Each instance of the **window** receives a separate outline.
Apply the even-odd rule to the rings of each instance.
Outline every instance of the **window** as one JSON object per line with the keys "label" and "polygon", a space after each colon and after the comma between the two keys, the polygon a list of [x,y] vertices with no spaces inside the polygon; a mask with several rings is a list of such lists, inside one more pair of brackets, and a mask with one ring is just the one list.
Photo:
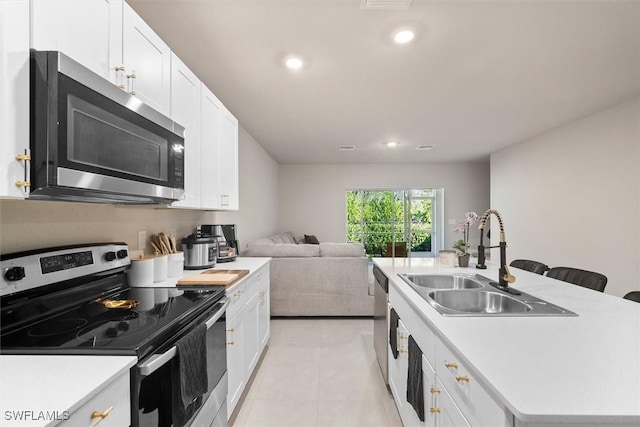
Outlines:
{"label": "window", "polygon": [[366,254],[371,257],[388,256],[433,256],[441,246],[439,243],[442,226],[438,209],[441,204],[442,190],[436,189],[406,189],[402,190],[347,190],[347,241],[364,243]]}

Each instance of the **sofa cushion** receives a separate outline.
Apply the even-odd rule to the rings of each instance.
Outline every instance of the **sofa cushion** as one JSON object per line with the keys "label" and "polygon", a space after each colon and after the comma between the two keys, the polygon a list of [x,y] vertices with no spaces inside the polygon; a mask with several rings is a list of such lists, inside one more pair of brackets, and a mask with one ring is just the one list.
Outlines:
{"label": "sofa cushion", "polygon": [[321,257],[365,257],[365,252],[364,245],[361,243],[336,243],[324,242],[319,244],[320,254]]}
{"label": "sofa cushion", "polygon": [[304,238],[305,236],[305,242],[303,243],[310,244],[321,244],[315,235],[306,235],[305,233]]}
{"label": "sofa cushion", "polygon": [[313,245],[289,243],[265,244],[255,243],[251,243],[247,245],[245,256],[260,257],[320,257],[319,245]]}

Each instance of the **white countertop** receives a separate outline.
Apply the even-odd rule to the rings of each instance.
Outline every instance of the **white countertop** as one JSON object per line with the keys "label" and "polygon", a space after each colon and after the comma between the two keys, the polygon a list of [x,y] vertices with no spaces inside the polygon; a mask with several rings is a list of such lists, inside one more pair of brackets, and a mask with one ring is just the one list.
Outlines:
{"label": "white countertop", "polygon": [[175,287],[180,278],[201,273],[208,270],[249,270],[249,274],[238,281],[227,289],[232,289],[243,282],[249,276],[269,262],[272,259],[268,257],[237,257],[235,261],[220,263],[216,263],[214,267],[206,269],[194,270],[183,270],[182,275],[174,278],[168,278],[166,281],[156,282],[146,287]]}
{"label": "white countertop", "polygon": [[440,335],[444,342],[455,348],[492,393],[519,419],[526,422],[553,422],[626,423],[640,426],[640,304],[514,268],[510,271],[517,277],[513,287],[575,312],[579,317],[446,317],[441,315],[396,274],[401,273],[449,274],[458,273],[479,274],[494,280],[498,278],[497,266],[491,266],[486,270],[477,270],[473,259],[469,268],[442,268],[434,258],[376,258],[375,262],[390,279],[390,286],[408,299]]}
{"label": "white countertop", "polygon": [[[0,385],[0,425],[28,427],[55,425],[62,421],[64,411],[72,413],[95,395],[103,388],[136,364],[137,358],[132,356],[91,356],[69,355],[62,356],[46,355],[1,355],[0,360],[0,370],[2,374]],[[44,413],[48,412],[59,414],[59,420],[49,420]],[[11,420],[21,415],[26,418],[13,424]]]}

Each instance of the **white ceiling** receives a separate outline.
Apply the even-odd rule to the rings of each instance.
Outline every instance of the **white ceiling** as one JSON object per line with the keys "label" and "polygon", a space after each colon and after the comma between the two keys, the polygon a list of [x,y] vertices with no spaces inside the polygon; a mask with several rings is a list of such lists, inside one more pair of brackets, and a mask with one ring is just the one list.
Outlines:
{"label": "white ceiling", "polygon": [[[242,125],[279,163],[339,163],[442,162],[486,159],[489,153],[640,94],[640,1],[439,1],[413,0],[408,10],[361,10],[360,0],[127,0],[135,9],[236,116]],[[394,45],[389,36],[394,29],[408,25],[417,29],[416,39],[408,45]],[[306,61],[305,68],[295,73],[284,68],[281,60],[289,53],[300,54]],[[340,144],[356,145],[354,152],[337,151]],[[432,151],[415,151],[419,144],[437,145]],[[401,144],[392,150],[382,144],[394,138]]]}

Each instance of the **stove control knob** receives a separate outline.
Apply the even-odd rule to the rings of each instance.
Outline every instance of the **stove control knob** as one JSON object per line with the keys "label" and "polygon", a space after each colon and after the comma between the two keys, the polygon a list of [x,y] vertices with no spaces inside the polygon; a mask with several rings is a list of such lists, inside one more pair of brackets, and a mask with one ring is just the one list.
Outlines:
{"label": "stove control knob", "polygon": [[109,262],[115,260],[117,255],[116,256],[116,252],[112,251],[105,253],[105,260]]}
{"label": "stove control knob", "polygon": [[13,281],[18,281],[24,278],[25,276],[25,271],[24,267],[16,266],[18,267],[11,267],[6,269],[4,273],[4,276],[6,280],[10,282]]}
{"label": "stove control knob", "polygon": [[117,251],[117,258],[119,259],[123,259],[127,257],[128,255],[128,251],[123,249]]}
{"label": "stove control knob", "polygon": [[118,329],[122,331],[126,331],[128,330],[130,326],[128,322],[124,321],[123,321],[118,324]]}
{"label": "stove control knob", "polygon": [[107,337],[114,338],[117,336],[118,332],[118,330],[114,327],[110,327],[106,330],[105,334],[106,332]]}

